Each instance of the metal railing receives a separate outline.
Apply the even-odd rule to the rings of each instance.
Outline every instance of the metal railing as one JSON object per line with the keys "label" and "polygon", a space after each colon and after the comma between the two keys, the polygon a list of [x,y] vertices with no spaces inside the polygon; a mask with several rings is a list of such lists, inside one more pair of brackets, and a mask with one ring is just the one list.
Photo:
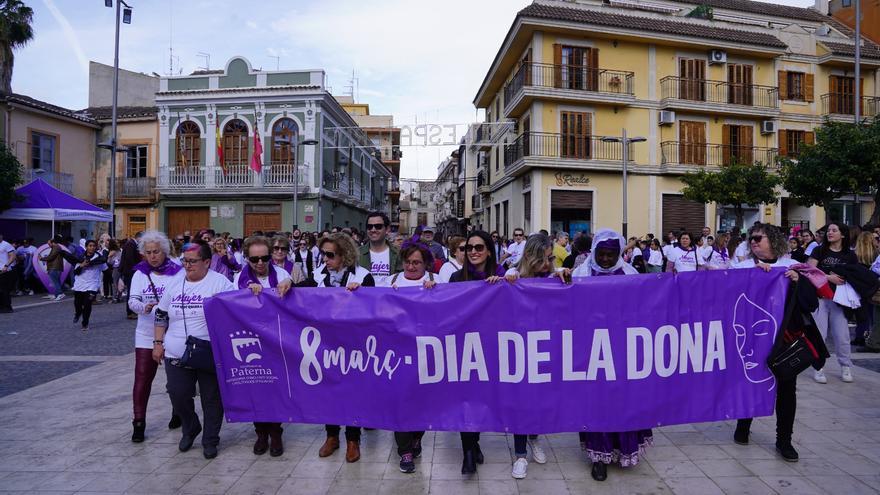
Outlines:
{"label": "metal railing", "polygon": [[604,142],[601,136],[583,136],[548,133],[529,132],[522,134],[512,143],[505,148],[505,164],[509,165],[524,157],[535,157],[558,158],[586,160],[622,160],[622,145],[618,142]]}
{"label": "metal railing", "polygon": [[723,166],[736,162],[750,164],[761,163],[769,167],[775,167],[778,150],[774,148],[735,146],[707,143],[695,143],[672,141],[661,142],[661,163],[665,165],[673,164],[680,165],[705,166]]}
{"label": "metal railing", "polygon": [[[269,188],[293,188],[295,185],[299,187],[308,186],[308,178],[307,171],[303,166],[296,167],[294,163],[280,162],[273,162],[263,167],[262,171],[263,185]],[[298,176],[298,180],[294,184],[294,175],[295,171]]]}
{"label": "metal railing", "polygon": [[206,182],[206,168],[199,164],[191,164],[184,167],[172,166],[174,167],[160,167],[160,173],[158,179],[158,186],[173,189],[197,188],[204,189]]}
{"label": "metal railing", "polygon": [[[154,195],[156,184],[156,177],[140,177],[136,178],[120,177],[116,177],[115,190],[117,198],[149,198]],[[109,197],[111,179],[107,177],[107,193]]]}
{"label": "metal railing", "polygon": [[562,65],[531,63],[526,63],[521,65],[510,81],[505,85],[504,94],[505,102],[511,102],[516,94],[525,87],[541,87],[616,94],[634,95],[634,73],[630,71],[623,71],[572,65]]}
{"label": "metal railing", "polygon": [[[821,95],[822,115],[836,114],[843,115],[855,115],[855,98],[853,94],[837,93],[829,93]],[[863,96],[861,99],[861,115],[870,117],[880,114],[880,97],[873,96]]]}
{"label": "metal railing", "polygon": [[21,171],[22,184],[28,184],[37,178],[41,179],[53,187],[68,194],[73,194],[73,174],[50,171],[46,171],[42,169],[22,168]]}
{"label": "metal railing", "polygon": [[685,78],[676,76],[668,76],[661,79],[661,98],[713,103],[732,104],[768,108],[778,108],[779,104],[777,87],[750,84],[732,83],[724,81]]}

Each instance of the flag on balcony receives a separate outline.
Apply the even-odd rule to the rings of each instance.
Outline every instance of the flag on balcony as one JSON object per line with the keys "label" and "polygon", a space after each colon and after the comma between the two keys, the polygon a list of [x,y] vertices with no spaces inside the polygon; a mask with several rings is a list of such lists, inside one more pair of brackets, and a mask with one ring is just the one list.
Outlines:
{"label": "flag on balcony", "polygon": [[223,171],[224,177],[227,173],[227,171],[223,156],[223,148],[222,137],[219,126],[217,126],[216,131],[216,138],[217,154],[218,162]]}
{"label": "flag on balcony", "polygon": [[263,150],[260,138],[256,123],[254,126],[254,151],[250,163],[250,168],[256,172],[260,174],[262,167],[262,156]]}

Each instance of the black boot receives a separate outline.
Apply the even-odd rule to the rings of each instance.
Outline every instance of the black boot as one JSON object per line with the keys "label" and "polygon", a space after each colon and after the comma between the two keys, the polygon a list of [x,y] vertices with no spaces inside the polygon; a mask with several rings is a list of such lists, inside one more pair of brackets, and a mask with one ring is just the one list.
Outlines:
{"label": "black boot", "polygon": [[279,425],[275,424],[269,431],[270,441],[270,450],[269,452],[271,457],[277,457],[282,456],[284,452],[282,436],[283,432],[283,428]]}
{"label": "black boot", "polygon": [[269,447],[268,440],[269,442],[269,434],[264,424],[255,424],[256,435],[257,437],[256,441],[253,447],[253,453],[256,455],[262,455],[266,453]]}
{"label": "black boot", "polygon": [[172,414],[172,416],[168,424],[168,428],[170,429],[174,429],[179,428],[182,426],[182,422],[181,418],[177,415],[176,414]]}
{"label": "black boot", "polygon": [[799,458],[798,452],[795,450],[790,441],[783,441],[777,440],[776,445],[776,449],[785,461],[792,462],[798,462]]}
{"label": "black boot", "polygon": [[592,463],[591,476],[594,480],[599,481],[605,481],[607,478],[607,466],[605,463],[596,461]]}
{"label": "black boot", "polygon": [[469,449],[464,451],[464,455],[463,460],[461,471],[462,474],[472,474],[476,473],[477,469],[474,452],[474,451]]}
{"label": "black boot", "polygon": [[140,443],[144,441],[145,437],[145,420],[135,420],[131,422],[133,426],[133,431],[131,441],[135,443]]}
{"label": "black boot", "polygon": [[476,463],[482,465],[484,462],[484,456],[479,445],[479,443],[478,442],[475,446],[474,453],[474,459]]}
{"label": "black boot", "polygon": [[741,445],[748,445],[749,441],[749,436],[750,432],[748,427],[743,427],[739,424],[738,424],[734,434],[734,443]]}

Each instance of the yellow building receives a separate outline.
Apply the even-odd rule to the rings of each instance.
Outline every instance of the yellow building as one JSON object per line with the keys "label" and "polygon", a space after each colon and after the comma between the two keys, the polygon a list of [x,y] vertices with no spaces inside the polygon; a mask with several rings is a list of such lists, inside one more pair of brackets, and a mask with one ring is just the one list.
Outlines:
{"label": "yellow building", "polygon": [[[841,23],[814,10],[742,0],[702,0],[698,3],[658,0],[539,0],[518,12],[473,102],[486,111],[486,126],[474,146],[486,158],[479,187],[487,227],[509,237],[514,228],[578,231],[622,226],[622,144],[603,141],[602,136],[643,136],[648,141],[629,145],[628,222],[631,235],[710,226],[714,229],[730,229],[734,213],[726,207],[688,202],[681,195],[681,175],[689,171],[723,166],[733,160],[756,161],[772,166],[780,153],[794,155],[802,143],[810,141],[824,118],[851,119],[854,108],[851,31]],[[747,224],[757,219],[783,225],[807,224],[813,228],[825,222],[824,210],[799,206],[781,191],[781,202],[752,209],[746,216]],[[880,48],[866,39],[862,51],[863,114],[877,115]],[[831,215],[852,223],[851,198],[828,209]]]}

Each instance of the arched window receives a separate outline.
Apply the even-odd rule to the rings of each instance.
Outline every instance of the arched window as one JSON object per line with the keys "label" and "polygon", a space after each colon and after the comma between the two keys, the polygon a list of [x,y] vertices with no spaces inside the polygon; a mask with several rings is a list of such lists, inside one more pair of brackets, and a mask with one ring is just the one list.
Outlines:
{"label": "arched window", "polygon": [[177,141],[176,162],[178,167],[198,166],[200,161],[200,149],[201,139],[199,127],[193,121],[184,121],[178,126],[177,133]]}
{"label": "arched window", "polygon": [[289,118],[282,118],[275,123],[272,130],[272,152],[271,161],[274,163],[293,164],[296,159],[295,152],[298,135],[298,128],[295,122]]}
{"label": "arched window", "polygon": [[241,119],[233,119],[224,126],[223,133],[223,156],[224,164],[228,166],[242,165],[247,166],[249,158],[248,155],[248,130],[246,125]]}

